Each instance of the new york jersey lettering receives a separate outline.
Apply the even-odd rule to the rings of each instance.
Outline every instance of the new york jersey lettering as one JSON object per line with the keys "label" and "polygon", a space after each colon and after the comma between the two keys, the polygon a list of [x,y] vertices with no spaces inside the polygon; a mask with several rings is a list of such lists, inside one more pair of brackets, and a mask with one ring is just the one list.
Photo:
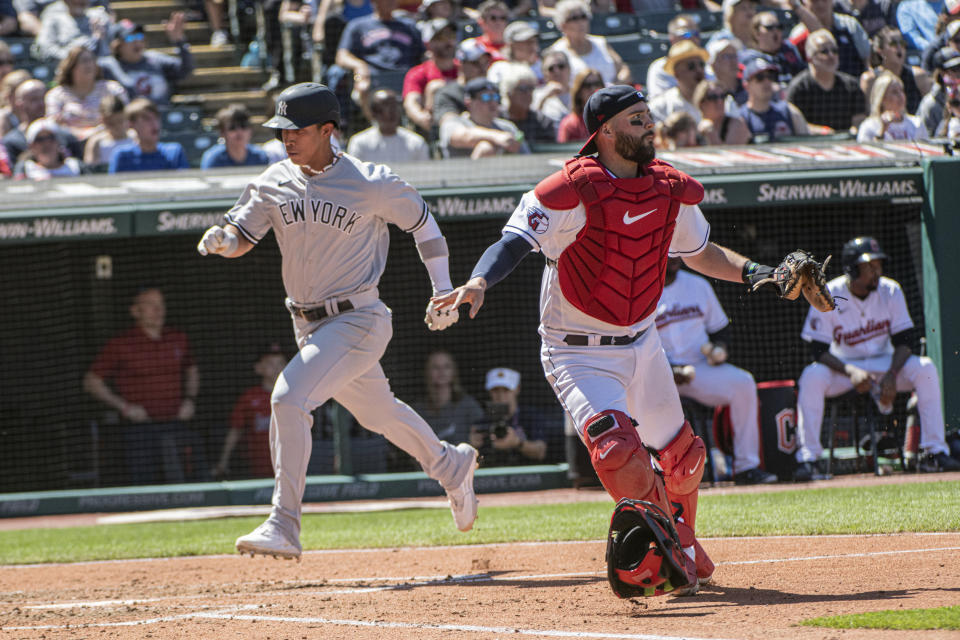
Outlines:
{"label": "new york jersey lettering", "polygon": [[313,223],[326,225],[347,234],[352,233],[355,223],[364,216],[355,211],[351,212],[345,207],[329,201],[310,199],[308,208],[305,201],[301,199],[291,199],[278,204],[278,208],[283,224],[287,226],[299,223]]}

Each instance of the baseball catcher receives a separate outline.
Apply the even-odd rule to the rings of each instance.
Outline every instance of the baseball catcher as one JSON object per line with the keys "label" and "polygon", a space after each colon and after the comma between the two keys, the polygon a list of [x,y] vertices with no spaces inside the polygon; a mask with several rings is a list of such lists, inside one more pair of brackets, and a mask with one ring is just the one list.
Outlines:
{"label": "baseball catcher", "polygon": [[753,291],[766,284],[773,284],[779,289],[781,298],[794,301],[802,294],[812,307],[823,312],[832,311],[837,306],[826,285],[825,270],[832,256],[828,256],[821,265],[810,252],[798,249],[788,254],[776,268],[751,262],[746,263],[744,270],[744,280]]}

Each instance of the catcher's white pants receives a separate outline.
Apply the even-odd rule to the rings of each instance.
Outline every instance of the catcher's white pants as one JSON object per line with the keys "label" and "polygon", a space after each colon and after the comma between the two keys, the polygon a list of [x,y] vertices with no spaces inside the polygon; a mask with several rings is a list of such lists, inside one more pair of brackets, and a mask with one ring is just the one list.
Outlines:
{"label": "catcher's white pants", "polygon": [[756,386],[753,376],[748,372],[729,363],[712,366],[705,361],[693,364],[695,372],[693,381],[677,387],[680,395],[694,400],[708,406],[718,406],[729,405],[733,434],[734,458],[734,471],[739,472],[758,467],[760,463],[759,453],[758,403]]}
{"label": "catcher's white pants", "polygon": [[652,324],[641,337],[632,344],[621,346],[569,346],[561,341],[562,335],[554,336],[552,331],[545,331],[541,351],[541,361],[547,378],[561,404],[571,417],[581,438],[586,420],[605,410],[620,410],[638,422],[637,429],[642,441],[648,446],[661,449],[670,443],[684,424],[684,418],[671,367],[665,356],[656,327]]}
{"label": "catcher's white pants", "polygon": [[445,455],[453,446],[439,440],[428,424],[412,409],[394,396],[379,362],[392,336],[391,311],[378,299],[374,304],[312,323],[297,318],[294,323],[299,352],[287,365],[276,382],[271,399],[270,445],[275,475],[272,515],[299,534],[301,510],[307,468],[312,446],[311,430],[313,409],[333,398],[351,412],[362,426],[380,434],[411,455],[420,463],[428,476],[449,487],[460,470],[454,455]]}
{"label": "catcher's white pants", "polygon": [[[799,447],[795,456],[798,462],[817,461],[823,450],[820,439],[824,410],[825,398],[838,396],[853,390],[853,384],[847,376],[832,369],[816,361],[803,370],[798,382],[797,438]],[[949,452],[944,439],[944,422],[938,373],[934,363],[930,358],[911,355],[896,377],[897,392],[915,391],[918,399],[918,411],[921,424],[920,448],[932,453]],[[860,360],[849,360],[846,364],[854,364],[879,378],[889,369],[892,357],[888,355]]]}

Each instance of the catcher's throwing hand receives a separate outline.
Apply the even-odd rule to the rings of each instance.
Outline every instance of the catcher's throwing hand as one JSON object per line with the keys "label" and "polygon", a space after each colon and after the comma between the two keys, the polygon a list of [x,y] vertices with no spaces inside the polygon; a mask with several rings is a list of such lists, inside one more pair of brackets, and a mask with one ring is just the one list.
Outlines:
{"label": "catcher's throwing hand", "polygon": [[808,302],[819,311],[832,311],[835,307],[835,302],[826,285],[825,269],[830,260],[830,255],[822,264],[816,261],[811,253],[802,250],[797,250],[787,255],[776,268],[749,262],[744,267],[743,279],[753,291],[766,284],[773,284],[779,289],[781,299],[796,300],[802,292]]}
{"label": "catcher's throwing hand", "polygon": [[[456,323],[459,319],[459,313],[457,308],[452,306],[441,308],[431,299],[427,306],[424,320],[426,324],[431,331],[443,330]],[[443,296],[451,292],[453,290],[445,290],[437,293],[434,297]]]}
{"label": "catcher's throwing hand", "polygon": [[467,283],[456,288],[448,293],[432,297],[430,304],[439,309],[450,307],[456,310],[462,304],[466,303],[470,304],[469,318],[474,319],[483,303],[487,283],[485,279],[479,276],[470,279]]}
{"label": "catcher's throwing hand", "polygon": [[206,231],[196,247],[198,251],[203,257],[213,252],[213,254],[230,255],[234,253],[238,247],[239,239],[236,235],[230,232],[219,225],[215,225]]}

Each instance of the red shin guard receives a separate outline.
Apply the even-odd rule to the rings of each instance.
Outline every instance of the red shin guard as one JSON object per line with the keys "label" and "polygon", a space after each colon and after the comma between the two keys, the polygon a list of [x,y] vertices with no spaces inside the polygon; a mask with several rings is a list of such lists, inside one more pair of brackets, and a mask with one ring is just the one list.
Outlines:
{"label": "red shin guard", "polygon": [[685,422],[677,436],[663,449],[659,451],[659,462],[664,474],[664,484],[676,523],[682,546],[687,547],[693,546],[695,550],[698,577],[705,580],[712,576],[714,565],[695,537],[695,525],[699,487],[704,471],[706,456],[706,448],[702,440],[693,431],[689,423]]}
{"label": "red shin guard", "polygon": [[661,507],[668,513],[673,512],[667,500],[668,493],[664,489],[663,482],[652,466],[649,453],[643,445],[632,420],[624,412],[608,410],[591,417],[584,426],[584,440],[590,454],[592,464],[605,488],[615,501],[627,498],[651,502]]}

